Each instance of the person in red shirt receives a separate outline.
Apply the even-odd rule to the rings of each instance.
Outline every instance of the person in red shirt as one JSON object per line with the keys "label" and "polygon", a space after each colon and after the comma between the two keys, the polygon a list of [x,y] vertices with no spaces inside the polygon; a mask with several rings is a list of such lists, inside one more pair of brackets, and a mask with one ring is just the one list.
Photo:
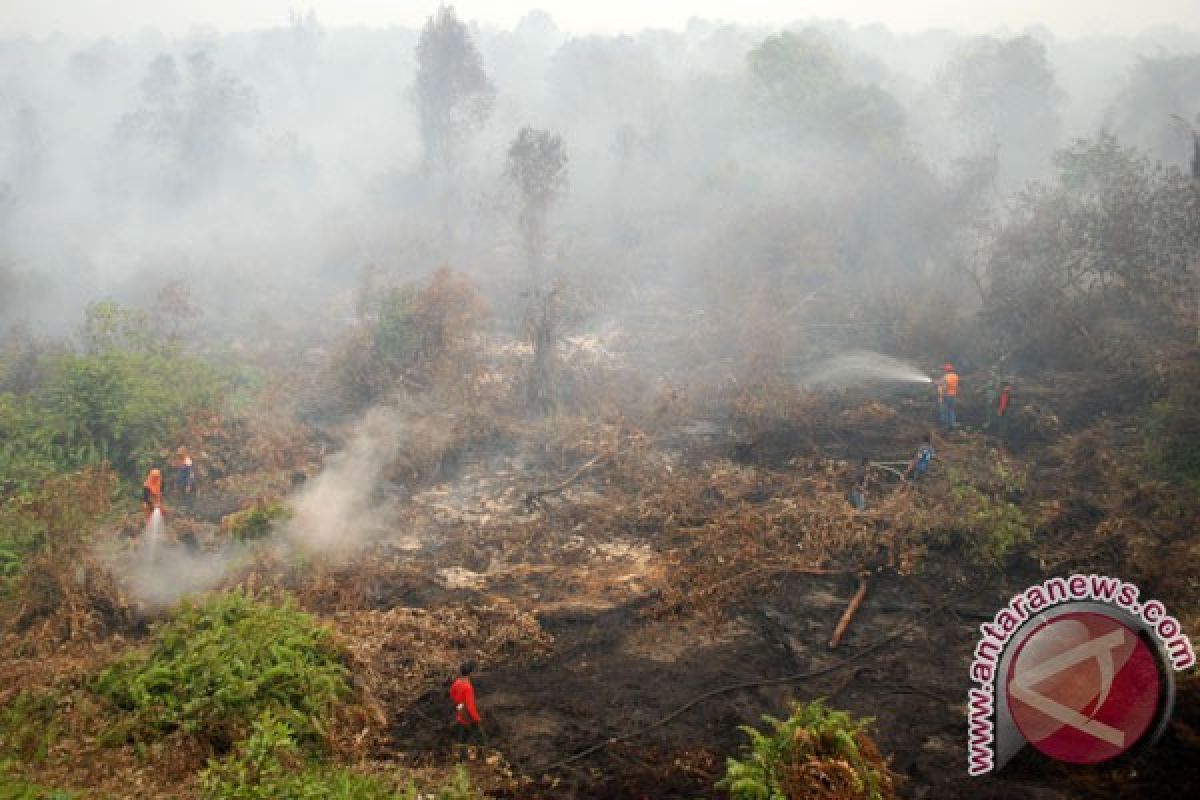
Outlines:
{"label": "person in red shirt", "polygon": [[460,745],[474,743],[481,744],[485,743],[480,714],[477,709],[475,699],[475,691],[470,679],[475,667],[474,661],[466,661],[461,665],[459,677],[453,681],[449,693],[451,701],[455,707],[455,718]]}
{"label": "person in red shirt", "polygon": [[1007,434],[1009,421],[1009,416],[1007,412],[1010,406],[1012,389],[1010,382],[1005,382],[1001,390],[997,406],[997,418],[999,425],[999,434],[1004,438]]}

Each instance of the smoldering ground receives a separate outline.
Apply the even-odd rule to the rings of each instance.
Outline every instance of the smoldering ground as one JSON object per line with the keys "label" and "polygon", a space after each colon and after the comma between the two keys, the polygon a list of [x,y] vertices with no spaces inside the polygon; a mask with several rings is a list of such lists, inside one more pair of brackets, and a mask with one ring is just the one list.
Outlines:
{"label": "smoldering ground", "polygon": [[370,409],[354,427],[345,449],[328,459],[320,473],[287,502],[294,514],[283,530],[283,541],[300,552],[322,554],[350,554],[363,546],[373,536],[389,530],[388,505],[379,494],[380,482],[385,468],[405,442],[406,427],[400,412],[393,408],[379,406]]}
{"label": "smoldering ground", "polygon": [[407,428],[403,413],[394,406],[379,405],[369,409],[349,427],[344,448],[328,457],[319,473],[282,501],[291,514],[274,535],[265,540],[242,543],[220,538],[207,548],[172,537],[170,515],[161,523],[162,532],[155,531],[152,519],[131,550],[105,556],[106,560],[130,596],[148,608],[165,608],[184,596],[214,588],[264,553],[285,562],[299,558],[325,557],[334,561],[351,557],[379,534],[389,531],[391,502],[381,491],[383,471],[404,444]]}

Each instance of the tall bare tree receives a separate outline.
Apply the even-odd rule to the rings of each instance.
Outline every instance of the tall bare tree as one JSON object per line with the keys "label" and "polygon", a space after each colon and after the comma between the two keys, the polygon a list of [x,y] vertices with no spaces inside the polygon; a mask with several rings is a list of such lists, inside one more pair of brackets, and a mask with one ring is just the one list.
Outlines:
{"label": "tall bare tree", "polygon": [[557,289],[544,294],[542,285],[545,254],[547,218],[553,203],[565,191],[567,184],[567,152],[561,136],[524,125],[508,148],[506,175],[519,192],[520,204],[518,220],[523,239],[531,286],[531,304],[526,316],[525,330],[533,349],[533,360],[526,384],[527,399],[530,409],[542,413],[550,412],[555,402],[555,349],[557,345],[560,293]]}

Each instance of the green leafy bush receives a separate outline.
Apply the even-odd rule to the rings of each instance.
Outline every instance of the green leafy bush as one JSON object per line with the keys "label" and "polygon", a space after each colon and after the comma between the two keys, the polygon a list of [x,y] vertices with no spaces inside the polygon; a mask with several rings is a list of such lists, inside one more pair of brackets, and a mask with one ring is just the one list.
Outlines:
{"label": "green leafy bush", "polygon": [[37,374],[37,380],[6,381],[6,387],[20,390],[0,392],[0,498],[34,488],[50,475],[108,461],[125,477],[138,477],[168,448],[173,446],[190,413],[201,410],[219,411],[238,374],[185,352],[176,337],[159,335],[161,326],[152,315],[106,301],[91,305],[79,336],[80,350],[27,348],[27,370]]}
{"label": "green leafy bush", "polygon": [[226,759],[211,761],[200,777],[202,800],[417,800],[422,797],[437,800],[474,800],[478,796],[473,792],[466,769],[459,767],[450,783],[432,792],[421,793],[411,784],[402,792],[397,792],[380,779],[358,773],[346,768],[311,762],[297,744],[289,726],[268,711],[254,721],[253,732]]}
{"label": "green leafy bush", "polygon": [[972,486],[959,485],[952,488],[951,495],[961,511],[961,544],[976,563],[999,566],[1013,552],[1032,538],[1033,530],[1025,513],[1015,503],[994,498]]}
{"label": "green leafy bush", "polygon": [[340,339],[330,357],[324,382],[329,384],[329,399],[348,408],[360,407],[387,394],[400,382],[409,390],[426,390],[439,382],[473,376],[468,356],[473,338],[486,314],[486,307],[469,279],[445,268],[436,271],[426,283],[390,287],[376,286],[373,276],[367,275],[357,320]]}
{"label": "green leafy bush", "polygon": [[16,757],[27,763],[38,763],[45,760],[59,733],[59,726],[57,718],[58,696],[51,692],[22,692],[0,708],[0,754]]}
{"label": "green leafy bush", "polygon": [[112,472],[103,467],[84,469],[71,474],[52,476],[33,489],[24,490],[0,501],[0,596],[6,595],[17,584],[25,566],[32,556],[44,550],[54,550],[67,560],[76,558],[78,551],[87,548],[87,532],[95,521],[109,511],[116,480]]}
{"label": "green leafy bush", "polygon": [[417,291],[412,287],[393,287],[376,292],[364,303],[363,316],[339,342],[330,364],[330,381],[351,403],[361,403],[381,396],[401,376],[416,365],[420,340],[414,306]]}
{"label": "green leafy bush", "polygon": [[156,643],[149,654],[129,657],[104,670],[94,683],[94,689],[134,716],[117,724],[112,733],[119,738],[154,737],[177,729],[202,738],[220,753],[249,733],[252,723],[268,710],[287,726],[302,744],[316,748],[322,745],[325,721],[338,701],[349,693],[345,668],[326,628],[288,602],[278,605],[262,602],[241,591],[217,595],[201,605],[183,604],[172,619],[156,631]]}
{"label": "green leafy bush", "polygon": [[27,398],[8,393],[0,393],[0,497],[32,489],[60,468],[55,458],[54,428],[48,424],[45,415],[37,412],[34,403]]}
{"label": "green leafy bush", "polygon": [[28,555],[36,551],[44,540],[46,528],[30,515],[21,513],[14,503],[6,503],[0,506],[0,594],[5,593],[13,581],[19,576]]}
{"label": "green leafy bush", "polygon": [[1196,405],[1200,398],[1200,390],[1192,384],[1172,390],[1172,399],[1157,402],[1152,406],[1146,420],[1147,450],[1153,464],[1177,480],[1200,484],[1200,412]]}
{"label": "green leafy bush", "polygon": [[77,793],[59,789],[48,788],[43,786],[28,782],[14,774],[9,774],[9,770],[4,763],[0,762],[0,800],[74,800],[81,796]]}
{"label": "green leafy bush", "polygon": [[126,474],[138,474],[153,463],[163,449],[170,446],[191,410],[219,408],[224,387],[223,377],[206,363],[177,351],[153,351],[111,350],[91,355],[65,354],[52,359],[50,372],[38,399],[54,432],[52,453],[57,463],[70,466],[109,460]]}
{"label": "green leafy bush", "polygon": [[264,502],[260,501],[250,508],[228,515],[223,521],[223,525],[233,539],[240,541],[250,541],[263,538],[269,534],[276,522],[290,518],[292,512],[279,501]]}
{"label": "green leafy bush", "polygon": [[219,408],[226,379],[205,363],[182,354],[146,353],[116,351],[93,355],[64,354],[51,357],[44,385],[33,395],[0,394],[0,497],[31,489],[52,474],[109,461],[127,477],[139,476],[175,439],[192,410]]}
{"label": "green leafy bush", "polygon": [[1032,539],[1034,523],[1029,516],[1012,498],[1020,498],[1027,484],[1027,472],[1006,461],[995,451],[990,451],[981,458],[975,458],[965,467],[949,467],[947,471],[953,510],[953,527],[941,535],[940,539],[960,545],[973,563],[988,566],[999,566],[1012,553]]}
{"label": "green leafy bush", "polygon": [[379,780],[344,769],[308,763],[289,726],[270,712],[265,712],[253,723],[253,733],[238,745],[237,749],[223,760],[211,762],[201,775],[202,797],[206,800],[391,800],[397,796]]}
{"label": "green leafy bush", "polygon": [[871,720],[853,718],[848,712],[827,708],[820,699],[808,704],[796,703],[787,720],[764,716],[768,729],[764,732],[747,725],[740,728],[751,740],[744,759],[727,759],[725,777],[716,785],[725,790],[736,800],[845,800],[849,798],[868,800],[888,800],[896,796],[891,774],[866,732]]}

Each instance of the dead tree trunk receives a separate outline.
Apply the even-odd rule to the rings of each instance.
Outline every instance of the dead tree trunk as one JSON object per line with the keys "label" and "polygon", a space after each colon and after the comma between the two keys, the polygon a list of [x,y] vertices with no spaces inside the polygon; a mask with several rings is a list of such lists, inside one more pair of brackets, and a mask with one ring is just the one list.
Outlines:
{"label": "dead tree trunk", "polygon": [[532,411],[543,414],[550,413],[556,404],[555,389],[558,301],[558,290],[556,289],[543,297],[535,299],[526,322],[526,332],[532,347],[532,360],[525,387],[527,407]]}

